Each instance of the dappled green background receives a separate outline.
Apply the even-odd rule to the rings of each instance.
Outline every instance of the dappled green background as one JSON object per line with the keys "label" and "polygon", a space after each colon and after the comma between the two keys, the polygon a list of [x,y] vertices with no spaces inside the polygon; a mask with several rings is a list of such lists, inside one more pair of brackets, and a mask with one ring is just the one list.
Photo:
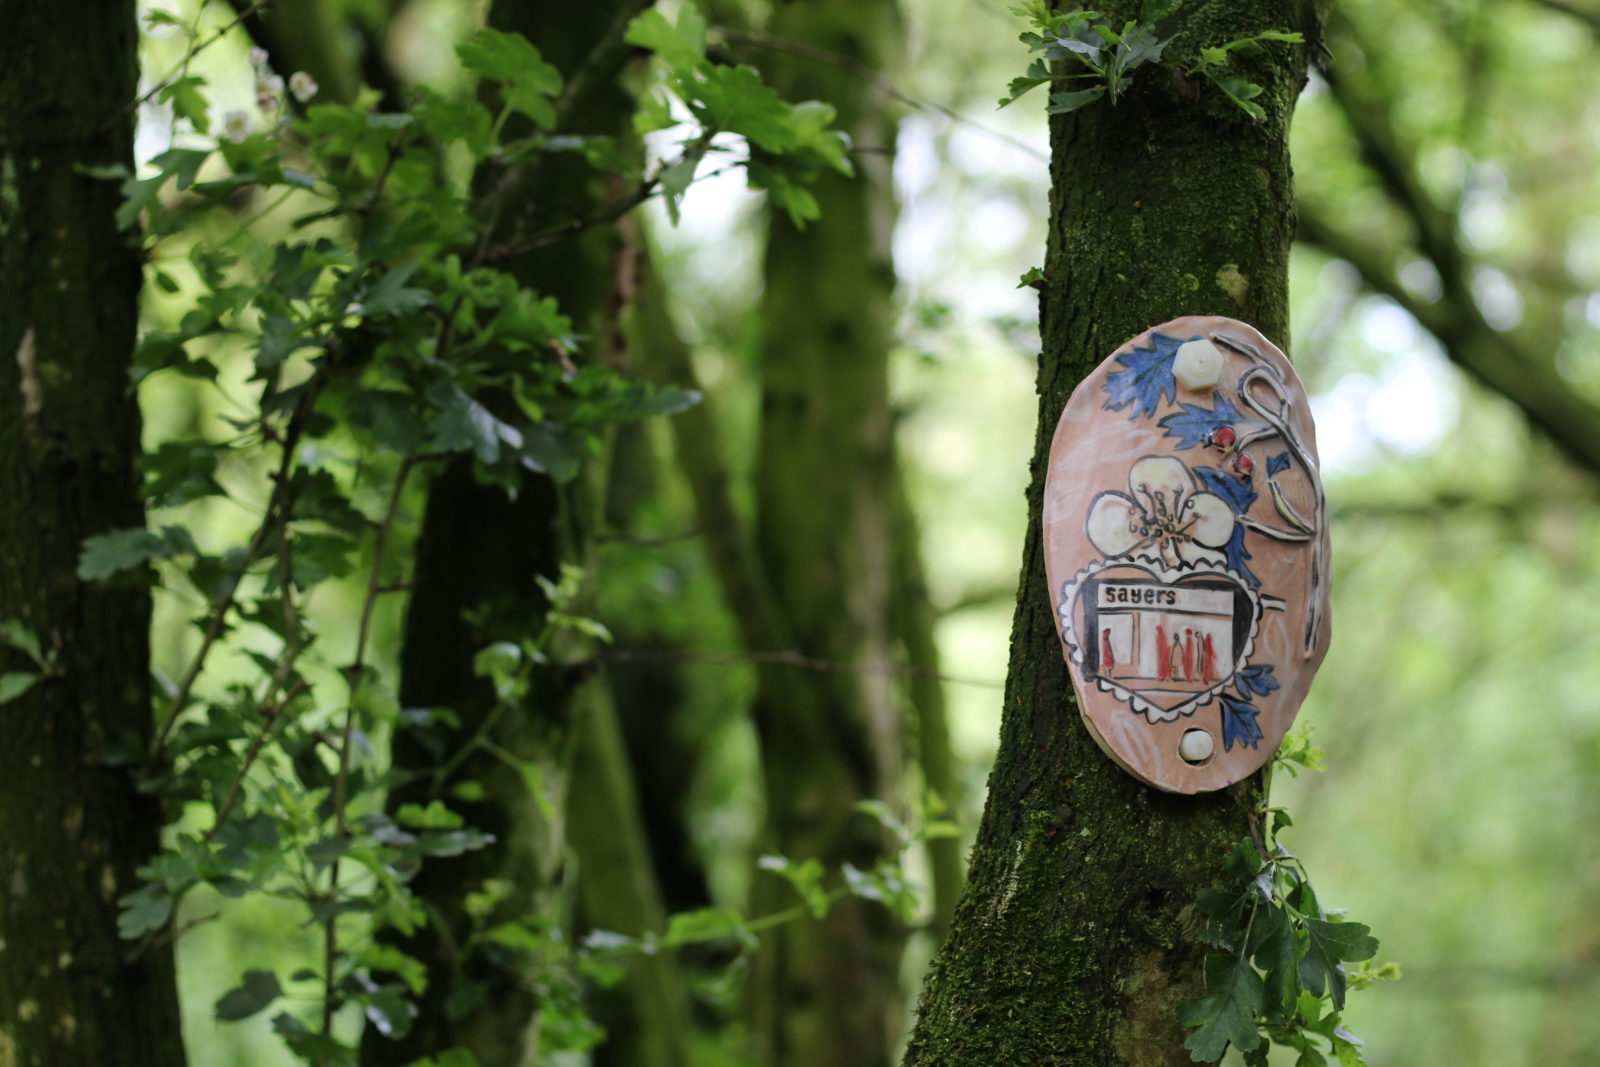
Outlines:
{"label": "dappled green background", "polygon": [[[1327,773],[1273,782],[1297,823],[1286,835],[1329,900],[1370,925],[1406,978],[1353,997],[1346,1021],[1367,1043],[1373,1065],[1550,1064],[1600,1062],[1600,912],[1600,576],[1600,457],[1554,447],[1519,408],[1463,371],[1451,356],[1498,345],[1587,404],[1600,403],[1600,4],[1499,0],[1341,0],[1327,40],[1342,94],[1314,76],[1295,123],[1295,164],[1309,227],[1292,267],[1292,353],[1313,396],[1333,520],[1335,641],[1302,715],[1327,753]],[[894,380],[900,445],[921,519],[964,791],[950,800],[967,833],[975,826],[996,741],[1033,427],[1033,294],[1015,279],[1043,259],[1047,143],[1040,99],[996,113],[993,102],[1026,61],[1001,1],[907,0],[907,69],[881,72],[906,98],[895,171],[903,202],[896,243],[903,306]],[[600,615],[632,641],[704,657],[688,678],[679,728],[699,758],[685,795],[698,853],[718,900],[744,901],[760,804],[754,743],[742,712],[754,682],[749,667],[725,661],[735,636],[709,583],[684,488],[669,482],[599,549]],[[751,374],[760,276],[754,198],[733,179],[712,179],[691,190],[677,231],[652,211],[677,320],[734,441],[752,442],[757,415]],[[217,908],[197,895],[187,901],[181,970],[191,1055],[197,1065],[286,1062],[263,1017],[227,1027],[210,1021],[211,1004],[245,966],[298,959],[295,946],[314,937],[265,903],[204,922]],[[449,44],[471,28],[470,4],[420,0],[404,5],[388,47],[406,76],[450,78]],[[143,389],[147,447],[226,413],[182,383],[153,381]],[[227,40],[198,60],[210,78],[247,108],[251,83],[242,40]],[[171,672],[193,603],[158,599],[157,665]],[[213,502],[196,530],[220,544],[252,523],[248,510]],[[313,609],[330,635],[349,625],[354,593],[329,588]],[[177,43],[158,37],[145,42],[146,82],[178,59]],[[145,109],[139,149],[146,157],[166,146],[168,119]],[[387,604],[378,637],[388,663],[397,649],[398,603]],[[914,940],[904,968],[912,997],[930,946]],[[643,448],[670,452],[664,425],[646,426]],[[146,315],[157,324],[176,306],[152,293]],[[1352,136],[1351,117],[1382,133],[1377,144]],[[1400,159],[1398,177],[1372,163]],[[158,5],[192,16],[194,3]]]}

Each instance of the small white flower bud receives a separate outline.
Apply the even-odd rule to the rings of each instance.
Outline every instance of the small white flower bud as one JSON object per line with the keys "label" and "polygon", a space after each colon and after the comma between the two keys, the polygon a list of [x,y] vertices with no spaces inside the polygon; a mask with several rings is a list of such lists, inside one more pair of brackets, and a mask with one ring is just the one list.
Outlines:
{"label": "small white flower bud", "polygon": [[308,101],[318,93],[318,85],[314,78],[308,73],[304,71],[296,71],[289,77],[289,87],[297,101],[304,103]]}
{"label": "small white flower bud", "polygon": [[268,60],[268,54],[265,49],[258,46],[251,48],[248,52],[248,59],[252,67],[259,69],[265,66]]}

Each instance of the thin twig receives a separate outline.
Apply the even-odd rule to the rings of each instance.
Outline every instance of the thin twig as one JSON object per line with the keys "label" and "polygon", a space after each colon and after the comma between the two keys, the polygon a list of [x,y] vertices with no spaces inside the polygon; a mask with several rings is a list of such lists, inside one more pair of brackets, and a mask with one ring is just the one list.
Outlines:
{"label": "thin twig", "polygon": [[274,488],[263,519],[246,547],[237,577],[211,605],[209,622],[200,647],[181,678],[167,711],[152,741],[149,751],[152,757],[163,747],[178,717],[186,707],[194,685],[203,668],[210,651],[222,634],[227,614],[232,607],[246,571],[256,559],[286,502],[289,473],[294,461],[294,454],[308,414],[321,390],[324,380],[320,373],[308,382],[285,431],[279,467],[274,476]]}
{"label": "thin twig", "polygon": [[182,62],[147,92],[136,98],[119,111],[106,124],[106,129],[148,101],[175,82],[183,73],[194,58],[240,25],[248,18],[267,6],[273,0],[257,0],[252,5],[202,43],[187,51]]}
{"label": "thin twig", "polygon": [[723,37],[731,43],[782,52],[834,66],[856,76],[881,93],[919,111],[931,111],[1010,145],[1041,161],[1048,162],[1048,155],[1023,140],[967,117],[946,106],[912,97],[899,89],[883,74],[853,58],[799,43],[733,30],[723,30]]}
{"label": "thin twig", "polygon": [[[218,806],[213,827],[204,835],[207,841],[212,840],[222,827],[242,792],[242,786],[276,724],[278,717],[296,697],[309,688],[305,680],[300,680],[278,701],[265,710],[261,729],[252,742],[222,804]],[[285,659],[286,664],[293,660]]]}
{"label": "thin twig", "polygon": [[137,945],[128,955],[128,963],[136,962],[149,950],[176,940],[194,928],[221,918],[221,911],[196,918],[179,926],[170,925],[159,932],[155,932]]}
{"label": "thin twig", "polygon": [[572,106],[587,93],[608,58],[622,43],[627,28],[637,14],[649,5],[650,0],[628,0],[619,6],[610,24],[587,54],[566,79],[561,92],[552,105],[556,118],[553,128],[559,128]]}
{"label": "thin twig", "polygon": [[[613,202],[592,216],[576,218],[538,232],[520,240],[491,246],[486,249],[486,259],[496,260],[537,250],[578,235],[594,227],[614,222],[645,202],[661,194],[660,173],[676,164],[664,164],[656,174],[644,180],[627,195]],[[717,168],[695,177],[693,184],[698,184],[726,173],[742,164],[737,163]]]}
{"label": "thin twig", "polygon": [[[376,531],[372,562],[358,628],[357,643],[352,665],[347,672],[347,683],[350,691],[339,747],[339,767],[334,787],[335,839],[342,838],[348,833],[347,809],[353,732],[359,694],[365,678],[365,659],[375,603],[382,592],[381,573],[386,542],[397,515],[407,481],[415,463],[415,457],[406,457],[397,473],[384,516]],[[336,1005],[335,967],[337,960],[337,914],[331,914],[324,922],[324,990],[322,1031],[325,1035],[330,1034]],[[328,897],[331,901],[336,894],[339,864],[336,859],[330,866]]]}
{"label": "thin twig", "polygon": [[644,649],[613,649],[601,653],[598,658],[607,662],[675,662],[712,666],[731,666],[749,664],[775,664],[824,673],[844,673],[869,675],[920,676],[933,677],[943,682],[984,688],[1003,689],[1004,683],[945,675],[925,668],[888,663],[846,663],[809,657],[796,650],[787,650],[716,654]]}

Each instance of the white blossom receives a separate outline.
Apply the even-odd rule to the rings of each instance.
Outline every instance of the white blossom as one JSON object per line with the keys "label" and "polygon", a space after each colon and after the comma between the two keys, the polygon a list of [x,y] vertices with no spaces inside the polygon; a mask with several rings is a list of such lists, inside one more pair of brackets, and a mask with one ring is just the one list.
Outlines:
{"label": "white blossom", "polygon": [[234,141],[243,141],[252,131],[253,125],[247,113],[242,110],[232,110],[225,113],[222,121],[223,135],[226,139]]}
{"label": "white blossom", "polygon": [[260,69],[265,66],[268,60],[268,54],[265,49],[258,46],[251,48],[248,52],[248,58],[249,62],[253,68]]}
{"label": "white blossom", "polygon": [[318,93],[318,85],[314,78],[308,73],[304,71],[296,71],[289,77],[289,88],[297,101],[304,103],[308,101]]}

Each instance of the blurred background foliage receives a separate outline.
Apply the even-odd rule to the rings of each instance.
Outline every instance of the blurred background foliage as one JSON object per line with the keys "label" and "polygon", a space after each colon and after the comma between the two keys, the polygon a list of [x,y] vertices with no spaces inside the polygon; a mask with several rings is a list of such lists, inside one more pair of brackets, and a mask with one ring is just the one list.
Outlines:
{"label": "blurred background foliage", "polygon": [[[1346,1020],[1366,1040],[1372,1065],[1570,1064],[1600,1061],[1600,920],[1592,903],[1600,893],[1600,536],[1600,4],[1585,0],[1338,0],[1328,23],[1323,66],[1302,97],[1293,139],[1304,232],[1293,265],[1293,356],[1312,396],[1333,519],[1335,642],[1302,715],[1327,753],[1328,772],[1277,780],[1272,794],[1297,820],[1288,837],[1330,899],[1371,925],[1406,979],[1353,999]],[[998,112],[994,102],[1027,61],[1003,0],[904,0],[904,64],[866,73],[898,113],[898,338],[889,366],[899,454],[918,518],[960,789],[945,799],[965,833],[975,825],[994,748],[1022,525],[1033,407],[1034,293],[1015,279],[1043,258],[1048,149],[1041,98]],[[746,710],[758,685],[712,577],[693,509],[664,420],[637,425],[618,446],[644,457],[617,484],[595,557],[599,617],[620,635],[612,669],[620,714],[644,743],[634,763],[677,808],[660,829],[649,812],[657,870],[669,908],[747,901],[763,815],[757,744]],[[687,194],[679,227],[648,209],[671,314],[716,410],[742,511],[760,416],[755,378],[763,236],[759,200],[733,175],[701,181]],[[266,903],[205,923],[214,908],[197,894],[187,902],[181,968],[190,1052],[195,1065],[287,1063],[262,1018],[228,1026],[211,1021],[211,1004],[245,966],[292,959],[315,931],[289,929]],[[451,0],[322,0],[339,48],[378,50],[398,79],[447,87],[456,76],[451,48],[479,22],[482,6]],[[142,388],[147,449],[225,414],[226,396],[167,378]],[[734,1063],[737,973],[713,953],[695,960],[697,1019],[712,1020],[696,1062]],[[249,41],[237,33],[197,59],[222,109],[250,106]],[[182,661],[186,619],[197,607],[166,595],[157,599],[156,666],[170,673]],[[237,507],[214,501],[191,505],[190,524],[225,542],[252,520]],[[147,84],[181,58],[182,42],[156,28],[141,45]],[[710,4],[713,26],[761,28],[779,4]],[[334,642],[355,609],[355,589],[321,592],[315,611]],[[903,961],[907,1014],[933,944],[920,924]],[[171,118],[152,105],[140,113],[140,157],[165,148]],[[226,5],[164,0],[158,6],[218,27],[233,16]],[[375,641],[386,664],[397,654],[401,605],[386,602]],[[175,315],[183,297],[148,290],[144,316],[153,327]],[[919,789],[909,780],[895,801],[911,806]]]}

